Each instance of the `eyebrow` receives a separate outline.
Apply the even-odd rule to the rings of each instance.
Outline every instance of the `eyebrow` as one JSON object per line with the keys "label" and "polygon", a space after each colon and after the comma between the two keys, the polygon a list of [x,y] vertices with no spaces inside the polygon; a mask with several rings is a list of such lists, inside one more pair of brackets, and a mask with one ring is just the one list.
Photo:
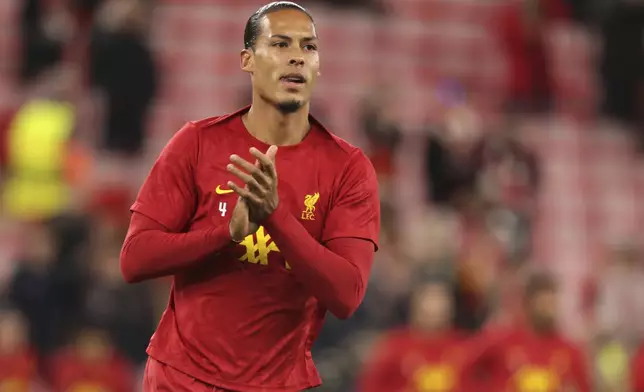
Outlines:
{"label": "eyebrow", "polygon": [[[290,37],[285,35],[280,34],[276,34],[269,37],[272,39],[277,38],[285,40],[290,42],[290,41],[294,40]],[[311,37],[313,36],[309,37],[305,37],[300,40],[307,42],[316,41],[319,39],[316,37]]]}

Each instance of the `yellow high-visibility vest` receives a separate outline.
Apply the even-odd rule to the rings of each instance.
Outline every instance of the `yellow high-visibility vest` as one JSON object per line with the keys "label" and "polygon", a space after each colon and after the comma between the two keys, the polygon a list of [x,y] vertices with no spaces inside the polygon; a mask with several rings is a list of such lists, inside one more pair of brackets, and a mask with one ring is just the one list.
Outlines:
{"label": "yellow high-visibility vest", "polygon": [[43,99],[28,102],[19,110],[11,124],[8,136],[8,178],[5,184],[3,195],[3,211],[14,217],[24,219],[42,219],[54,216],[63,211],[69,201],[69,190],[63,175],[67,145],[74,130],[75,118],[75,111],[72,105],[64,102]]}

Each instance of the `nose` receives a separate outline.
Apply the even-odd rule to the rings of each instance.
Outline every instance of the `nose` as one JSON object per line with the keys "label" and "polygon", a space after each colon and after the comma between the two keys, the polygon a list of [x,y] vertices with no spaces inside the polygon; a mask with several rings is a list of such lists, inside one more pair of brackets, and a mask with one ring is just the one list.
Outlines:
{"label": "nose", "polygon": [[304,60],[302,57],[298,56],[295,56],[291,58],[289,62],[289,65],[296,66],[300,66],[300,67],[304,65]]}

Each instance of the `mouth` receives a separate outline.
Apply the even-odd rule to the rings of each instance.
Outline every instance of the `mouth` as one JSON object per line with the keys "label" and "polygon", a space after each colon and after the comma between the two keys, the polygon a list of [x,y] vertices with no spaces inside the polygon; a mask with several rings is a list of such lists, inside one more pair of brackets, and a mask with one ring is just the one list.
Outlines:
{"label": "mouth", "polygon": [[280,77],[280,81],[285,84],[289,87],[291,87],[291,88],[300,86],[306,83],[306,79],[302,74],[298,73],[289,73],[291,74],[287,74]]}

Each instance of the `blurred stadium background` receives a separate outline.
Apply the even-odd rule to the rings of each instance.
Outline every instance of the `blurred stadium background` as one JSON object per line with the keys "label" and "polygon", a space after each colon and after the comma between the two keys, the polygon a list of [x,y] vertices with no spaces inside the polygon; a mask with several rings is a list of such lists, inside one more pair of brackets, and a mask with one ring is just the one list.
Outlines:
{"label": "blurred stadium background", "polygon": [[[470,329],[511,323],[521,311],[521,287],[527,273],[534,270],[549,270],[559,281],[561,331],[585,348],[599,391],[627,391],[628,363],[644,333],[644,267],[641,247],[644,234],[644,3],[624,0],[321,0],[301,2],[313,11],[321,40],[322,73],[313,104],[312,113],[339,135],[365,149],[379,173],[382,201],[382,242],[365,302],[353,318],[342,323],[330,317],[314,352],[325,384],[321,391],[352,391],[379,335],[407,322],[413,277],[421,270],[440,271],[454,287],[457,326]],[[229,112],[249,102],[249,80],[238,66],[244,23],[263,2],[244,0],[0,0],[0,308],[0,391],[139,391],[146,344],[167,301],[168,280],[128,286],[121,279],[117,259],[129,218],[128,208],[161,147],[186,121]],[[69,390],[79,367],[104,376]]]}

